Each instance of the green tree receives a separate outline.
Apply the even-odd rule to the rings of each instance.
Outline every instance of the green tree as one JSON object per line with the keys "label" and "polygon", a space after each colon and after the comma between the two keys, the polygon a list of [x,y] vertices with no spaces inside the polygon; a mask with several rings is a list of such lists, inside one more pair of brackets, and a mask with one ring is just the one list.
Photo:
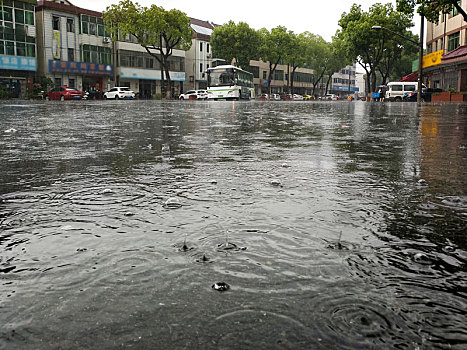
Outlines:
{"label": "green tree", "polygon": [[413,14],[415,11],[426,18],[429,22],[438,23],[440,17],[440,13],[448,13],[455,9],[456,9],[458,13],[462,15],[465,21],[467,21],[467,14],[462,7],[460,0],[397,0],[397,10],[407,14]]}
{"label": "green tree", "polygon": [[336,35],[336,40],[341,42],[339,44],[346,52],[347,58],[360,64],[365,71],[367,76],[367,85],[371,91],[376,91],[376,72],[384,56],[395,58],[393,50],[395,49],[393,43],[396,39],[377,30],[372,29],[373,26],[381,26],[386,28],[403,36],[407,35],[407,28],[412,27],[411,15],[402,13],[395,11],[391,4],[379,4],[377,3],[370,8],[368,12],[362,11],[361,6],[354,4],[349,13],[343,13],[339,22],[340,28]]}
{"label": "green tree", "polygon": [[264,28],[260,30],[261,39],[261,43],[259,51],[260,58],[265,62],[268,62],[269,66],[269,71],[267,85],[269,95],[271,92],[271,82],[278,64],[283,60],[285,61],[288,53],[288,50],[292,41],[292,36],[290,32],[288,32],[286,28],[282,26],[278,26],[270,31]]}
{"label": "green tree", "polygon": [[[399,39],[393,38],[389,38],[386,44],[390,49],[383,52],[383,56],[380,64],[377,68],[381,78],[381,84],[384,85],[392,78],[391,80],[398,80],[402,77],[412,72],[412,61],[417,59],[419,46],[407,40],[402,43]],[[420,40],[417,35],[408,32],[403,34],[416,42]],[[392,36],[388,33],[382,32],[381,35]]]}
{"label": "green tree", "polygon": [[324,94],[326,94],[329,88],[330,82],[331,84],[333,74],[338,71],[339,71],[344,67],[354,62],[348,58],[345,53],[339,42],[333,39],[333,42],[329,46],[329,51],[330,51],[327,62],[325,71],[323,76],[327,77],[326,81],[326,85]]}
{"label": "green tree", "polygon": [[190,20],[185,13],[175,9],[168,11],[155,5],[151,5],[151,7],[141,7],[138,3],[134,3],[130,0],[123,0],[118,4],[110,5],[102,15],[113,40],[117,40],[120,35],[125,36],[129,34],[135,37],[139,44],[152,56],[160,63],[162,83],[164,80],[164,72],[167,83],[166,98],[172,98],[172,84],[169,71],[169,57],[172,56],[174,49],[188,50],[191,46],[193,32],[190,26]]}
{"label": "green tree", "polygon": [[304,36],[306,43],[306,65],[311,66],[313,70],[313,77],[312,81],[313,85],[312,95],[315,96],[316,89],[319,85],[323,78],[327,68],[329,60],[331,59],[331,55],[330,44],[324,40],[321,36],[305,32]]}
{"label": "green tree", "polygon": [[304,66],[306,62],[306,42],[305,37],[303,33],[298,35],[292,32],[289,32],[290,36],[290,40],[288,43],[288,48],[284,60],[287,64],[289,70],[292,66],[292,74],[288,73],[290,84],[290,93],[293,94],[294,92],[293,88],[295,77],[295,73],[298,68]]}
{"label": "green tree", "polygon": [[230,21],[222,26],[214,28],[210,40],[214,56],[225,60],[229,65],[234,59],[237,66],[244,68],[249,67],[250,60],[257,58],[258,54],[259,40],[260,40],[258,32],[248,26],[250,25],[243,22],[236,24],[232,21]]}

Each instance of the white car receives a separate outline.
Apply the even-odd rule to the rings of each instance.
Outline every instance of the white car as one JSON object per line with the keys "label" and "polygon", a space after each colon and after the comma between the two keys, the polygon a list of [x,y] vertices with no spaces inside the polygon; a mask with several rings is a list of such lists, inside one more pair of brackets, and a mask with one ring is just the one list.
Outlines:
{"label": "white car", "polygon": [[117,99],[115,100],[122,99],[134,99],[135,97],[135,93],[128,87],[116,87],[112,88],[103,94],[104,99]]}
{"label": "white car", "polygon": [[337,101],[339,99],[337,95],[333,94],[327,94],[320,99],[324,100],[328,100]]}
{"label": "white car", "polygon": [[295,101],[299,100],[303,100],[303,96],[302,95],[294,94],[293,96],[293,100]]}
{"label": "white car", "polygon": [[272,94],[272,99],[278,101],[282,100],[281,99],[280,95],[278,94]]}
{"label": "white car", "polygon": [[190,90],[185,93],[180,95],[179,98],[181,100],[188,100],[190,99],[190,96],[196,96],[196,98],[195,97],[191,97],[192,99],[197,99],[204,100],[208,98],[208,94],[206,90]]}

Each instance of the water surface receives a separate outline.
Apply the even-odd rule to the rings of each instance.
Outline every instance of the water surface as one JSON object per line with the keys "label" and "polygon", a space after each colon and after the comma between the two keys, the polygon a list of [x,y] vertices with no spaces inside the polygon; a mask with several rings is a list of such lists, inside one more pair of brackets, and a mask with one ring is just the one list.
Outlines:
{"label": "water surface", "polygon": [[[467,162],[466,153],[467,105],[449,105],[383,104],[356,102],[220,102],[83,101],[36,103],[3,101],[0,106],[0,349],[130,349],[463,349],[467,348],[466,283]],[[231,286],[225,293],[211,288],[218,281]]]}

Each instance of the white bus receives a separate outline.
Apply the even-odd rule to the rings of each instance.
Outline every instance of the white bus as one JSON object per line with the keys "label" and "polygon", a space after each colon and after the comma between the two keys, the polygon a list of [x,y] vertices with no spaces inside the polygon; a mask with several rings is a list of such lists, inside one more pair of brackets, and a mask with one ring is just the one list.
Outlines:
{"label": "white bus", "polygon": [[220,99],[237,100],[244,99],[248,100],[255,97],[255,93],[253,81],[253,74],[232,65],[221,65],[207,70],[208,88],[207,86],[208,95],[208,99],[212,99],[216,100]]}

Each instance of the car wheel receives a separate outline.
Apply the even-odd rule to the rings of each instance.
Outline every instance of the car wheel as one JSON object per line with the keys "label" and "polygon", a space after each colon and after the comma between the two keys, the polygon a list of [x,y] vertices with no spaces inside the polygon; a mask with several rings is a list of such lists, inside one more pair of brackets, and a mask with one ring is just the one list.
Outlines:
{"label": "car wheel", "polygon": [[396,97],[395,100],[395,102],[401,102],[402,101],[401,97]]}
{"label": "car wheel", "polygon": [[108,99],[107,95],[105,95],[103,96],[104,100],[107,100]]}
{"label": "car wheel", "polygon": [[64,101],[65,100],[65,96],[63,95],[60,96],[60,101]]}
{"label": "car wheel", "polygon": [[117,95],[115,95],[115,100],[119,100],[119,96]]}

